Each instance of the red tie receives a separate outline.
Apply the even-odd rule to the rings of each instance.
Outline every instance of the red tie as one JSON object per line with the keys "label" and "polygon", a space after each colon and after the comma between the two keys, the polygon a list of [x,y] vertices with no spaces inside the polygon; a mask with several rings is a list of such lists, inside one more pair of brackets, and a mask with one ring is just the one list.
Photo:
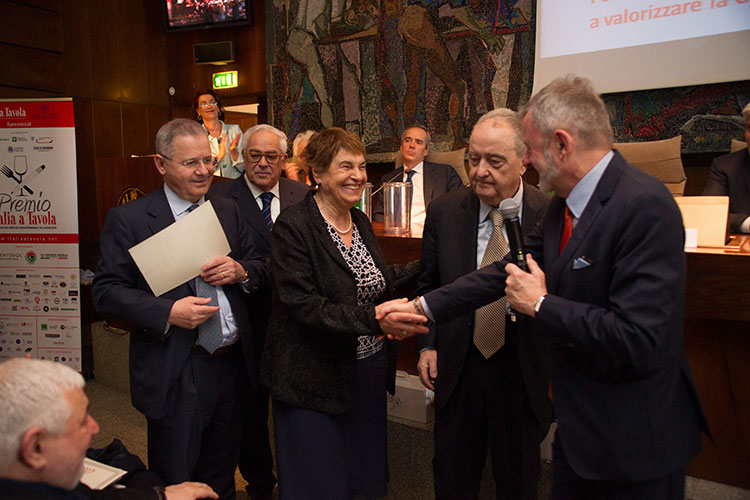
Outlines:
{"label": "red tie", "polygon": [[564,219],[564,223],[560,245],[559,250],[559,254],[561,254],[565,247],[572,233],[573,227],[573,216],[566,204]]}

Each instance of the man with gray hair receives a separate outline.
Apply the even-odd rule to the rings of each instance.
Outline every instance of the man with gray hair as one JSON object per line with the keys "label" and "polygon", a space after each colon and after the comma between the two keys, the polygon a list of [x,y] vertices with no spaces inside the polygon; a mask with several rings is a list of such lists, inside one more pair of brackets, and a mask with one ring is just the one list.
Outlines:
{"label": "man with gray hair", "polygon": [[613,149],[613,133],[606,107],[587,79],[571,77],[557,79],[533,96],[521,112],[523,136],[527,148],[523,162],[538,171],[543,191],[551,187],[555,192],[543,222],[524,240],[528,273],[517,267],[508,257],[463,277],[412,302],[409,312],[423,308],[438,324],[504,296],[516,312],[535,318],[539,334],[547,336],[551,346],[550,380],[557,429],[553,447],[553,476],[552,499],[684,499],[685,467],[701,448],[700,431],[708,431],[684,350],[683,329],[685,271],[684,234],[680,210],[663,183],[637,169]]}
{"label": "man with gray hair", "polygon": [[[270,259],[271,229],[280,212],[286,208],[302,201],[309,189],[307,185],[280,177],[286,157],[287,139],[283,132],[267,124],[259,124],[244,132],[240,145],[240,151],[244,160],[244,175],[232,181],[218,183],[210,189],[211,196],[225,197],[234,201],[250,229],[257,249],[264,259]],[[267,423],[269,394],[267,389],[259,385],[256,391],[248,393],[250,397],[243,426],[243,438],[239,463],[241,473],[248,483],[247,490],[252,500],[270,499],[276,480],[273,471],[273,461],[270,448]],[[253,348],[254,358],[252,378],[257,379],[257,368],[263,348],[271,312],[271,290],[263,289],[249,296],[246,302],[253,333]],[[246,357],[252,354],[246,351]]]}
{"label": "man with gray hair", "polygon": [[192,120],[176,119],[162,126],[157,133],[155,165],[165,184],[150,194],[109,210],[100,239],[101,255],[92,289],[93,304],[100,313],[117,318],[130,324],[130,380],[132,404],[147,417],[148,429],[148,460],[150,469],[170,483],[192,480],[207,482],[222,498],[235,498],[234,473],[239,455],[242,418],[242,394],[247,392],[248,377],[253,388],[256,374],[253,334],[245,303],[245,295],[267,285],[268,273],[265,261],[255,248],[250,231],[236,205],[225,198],[215,197],[210,200],[231,249],[228,255],[211,259],[203,265],[200,275],[158,296],[154,295],[128,250],[186,216],[204,202],[213,178],[213,160],[208,139],[203,128]]}
{"label": "man with gray hair", "polygon": [[713,160],[703,193],[703,195],[716,196],[729,196],[730,200],[729,211],[730,228],[732,232],[740,233],[750,233],[750,102],[742,109],[742,114],[745,124],[745,139],[747,147],[729,154],[720,156]]}
{"label": "man with gray hair", "polygon": [[[435,495],[438,499],[478,498],[486,452],[490,449],[497,497],[520,500],[536,499],[540,474],[539,444],[546,434],[550,419],[550,405],[548,397],[548,351],[543,338],[532,334],[533,320],[524,316],[507,314],[505,304],[496,309],[488,309],[477,315],[468,312],[449,322],[433,326],[428,334],[417,338],[420,355],[417,367],[422,384],[435,391],[435,440],[433,464]],[[478,119],[471,134],[468,149],[470,189],[460,189],[435,199],[428,207],[422,246],[421,272],[416,293],[422,294],[446,284],[491,262],[492,248],[506,249],[496,256],[501,259],[508,250],[507,233],[497,206],[504,200],[513,199],[518,206],[523,231],[528,234],[544,216],[549,196],[522,181],[524,146],[522,141],[520,120],[513,110],[497,108]],[[484,342],[481,335],[490,331],[493,342]]]}
{"label": "man with gray hair", "polygon": [[65,499],[74,500],[93,499],[130,500],[147,499],[190,500],[200,498],[219,498],[210,487],[202,483],[185,483],[166,487],[113,489],[94,491],[79,483],[84,471],[84,458],[92,437],[99,432],[99,425],[88,412],[88,399],[83,390],[84,380],[79,373],[62,364],[25,358],[15,358],[0,364],[0,469],[0,496],[3,500],[38,499]]}

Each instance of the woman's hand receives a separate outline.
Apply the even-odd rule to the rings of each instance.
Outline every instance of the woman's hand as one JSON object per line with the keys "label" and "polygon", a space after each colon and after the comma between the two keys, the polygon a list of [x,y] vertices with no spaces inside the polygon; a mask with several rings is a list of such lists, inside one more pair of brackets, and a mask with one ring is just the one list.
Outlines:
{"label": "woman's hand", "polygon": [[238,150],[237,151],[237,146],[241,135],[237,135],[232,141],[229,147],[229,149],[232,160],[236,162],[239,161],[240,154]]}
{"label": "woman's hand", "polygon": [[226,139],[227,141],[226,133],[222,133],[219,143],[219,148],[218,152],[216,156],[216,161],[219,162],[222,160],[226,153]]}
{"label": "woman's hand", "polygon": [[383,310],[391,309],[394,305],[407,303],[409,299],[403,298],[385,302],[375,306],[376,317],[382,331],[387,334],[388,339],[401,340],[418,333],[425,334],[430,330],[422,324],[427,322],[427,317],[422,315],[410,312],[402,312],[396,311],[385,314]]}

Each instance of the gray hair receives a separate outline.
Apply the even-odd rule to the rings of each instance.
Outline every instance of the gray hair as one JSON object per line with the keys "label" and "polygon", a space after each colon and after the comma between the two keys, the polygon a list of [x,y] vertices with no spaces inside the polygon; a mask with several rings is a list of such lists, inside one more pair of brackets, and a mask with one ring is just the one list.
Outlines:
{"label": "gray hair", "polygon": [[316,131],[310,130],[306,130],[306,131],[298,133],[293,141],[292,148],[293,158],[298,158],[299,154],[299,147],[300,143],[304,140],[309,140]]}
{"label": "gray hair", "polygon": [[533,96],[520,112],[522,121],[530,113],[533,122],[548,142],[556,129],[564,129],[579,139],[584,148],[613,148],[614,136],[610,118],[603,100],[595,91],[590,81],[586,78],[569,75],[565,78],[558,78],[554,80]]}
{"label": "gray hair", "polygon": [[749,101],[742,110],[741,114],[746,121],[750,121],[750,103]]}
{"label": "gray hair", "polygon": [[474,126],[475,127],[486,121],[490,121],[508,126],[513,130],[514,146],[517,155],[520,159],[525,155],[526,147],[523,141],[521,122],[519,114],[512,110],[507,108],[497,108],[486,113],[478,119]]}
{"label": "gray hair", "polygon": [[278,136],[282,155],[287,153],[287,137],[285,133],[278,129],[268,124],[259,124],[247,129],[243,134],[239,146],[241,152],[244,152],[250,137],[257,132],[262,131],[270,132]]}
{"label": "gray hair", "polygon": [[176,138],[182,136],[200,136],[207,137],[207,130],[200,124],[193,120],[183,118],[179,118],[170,121],[163,125],[157,132],[155,144],[157,153],[171,158],[175,154],[173,143]]}
{"label": "gray hair", "polygon": [[17,456],[23,434],[33,427],[39,427],[53,435],[62,433],[72,411],[65,398],[65,392],[83,387],[85,383],[83,377],[70,367],[55,362],[24,358],[15,358],[0,364],[0,441],[0,472],[6,471],[13,463]]}
{"label": "gray hair", "polygon": [[416,128],[421,130],[425,132],[426,137],[425,142],[425,147],[429,149],[431,142],[431,136],[429,132],[423,125],[417,124],[412,124],[404,129],[404,131],[401,136],[401,143],[404,140],[406,133],[409,129]]}

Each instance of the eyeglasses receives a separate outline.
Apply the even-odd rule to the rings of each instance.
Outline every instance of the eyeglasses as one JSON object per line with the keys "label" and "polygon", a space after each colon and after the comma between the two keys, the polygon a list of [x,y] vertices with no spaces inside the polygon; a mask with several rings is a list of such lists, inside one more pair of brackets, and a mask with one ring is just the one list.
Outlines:
{"label": "eyeglasses", "polygon": [[268,163],[275,163],[283,156],[278,153],[274,152],[268,153],[261,153],[257,151],[243,151],[243,157],[248,161],[252,163],[256,163],[260,161],[264,156]]}
{"label": "eyeglasses", "polygon": [[207,102],[202,102],[197,105],[201,108],[206,108],[216,106],[219,104],[215,101],[209,101]]}
{"label": "eyeglasses", "polygon": [[167,160],[172,161],[186,168],[193,170],[197,169],[201,164],[209,170],[213,170],[215,165],[217,164],[217,159],[212,156],[208,156],[201,159],[195,158],[190,159],[179,162],[162,154],[159,154],[160,157]]}

